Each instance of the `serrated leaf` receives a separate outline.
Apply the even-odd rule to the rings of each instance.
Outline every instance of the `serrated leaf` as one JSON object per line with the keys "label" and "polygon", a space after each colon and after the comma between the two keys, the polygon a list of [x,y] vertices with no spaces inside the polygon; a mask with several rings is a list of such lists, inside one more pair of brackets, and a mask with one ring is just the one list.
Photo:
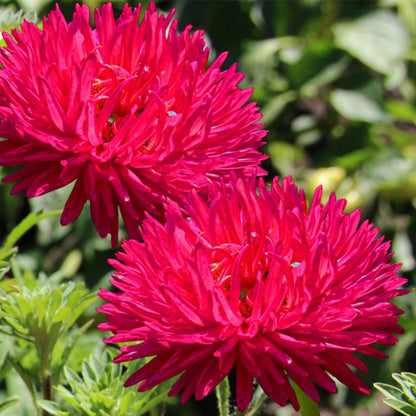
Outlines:
{"label": "serrated leaf", "polygon": [[[92,304],[97,300],[97,294],[93,293],[86,294],[86,290],[81,292],[77,292],[79,293],[73,292],[77,295],[76,299],[74,296],[74,302],[77,306],[74,307],[66,323],[66,329],[69,329],[88,307]],[[72,305],[72,303],[68,303],[68,307]]]}
{"label": "serrated leaf", "polygon": [[94,373],[89,364],[87,360],[82,363],[82,377],[86,385],[88,390],[92,390],[94,383]]}
{"label": "serrated leaf", "polygon": [[75,395],[70,392],[67,388],[61,385],[60,384],[57,388],[56,386],[56,391],[65,401],[70,403],[74,408],[77,408],[79,405],[78,401],[75,396]]}
{"label": "serrated leaf", "polygon": [[104,365],[108,364],[107,363],[106,361],[103,361],[100,366],[100,363],[97,357],[93,355],[89,361],[89,366],[91,370],[94,375],[94,380],[98,382],[99,380],[100,382],[103,366]]}
{"label": "serrated leaf", "polygon": [[57,392],[62,392],[61,396],[65,403],[64,408],[68,410],[72,407],[72,413],[81,416],[89,416],[91,411],[95,412],[95,415],[116,414],[119,416],[134,416],[146,413],[153,409],[162,401],[167,399],[167,392],[170,388],[174,380],[170,380],[148,391],[139,393],[135,392],[123,387],[123,379],[130,373],[130,369],[122,374],[122,365],[116,365],[111,361],[118,351],[108,349],[98,355],[92,354],[88,360],[84,360],[81,373],[82,377],[74,376],[74,372],[65,366],[64,372],[66,377],[70,376],[72,380],[67,380],[70,385],[72,392],[70,393],[62,386],[58,387]]}
{"label": "serrated leaf", "polygon": [[76,372],[75,372],[70,368],[66,366],[64,368],[64,373],[65,377],[69,384],[73,392],[76,392],[77,388],[77,387],[81,382],[82,384],[82,380]]}

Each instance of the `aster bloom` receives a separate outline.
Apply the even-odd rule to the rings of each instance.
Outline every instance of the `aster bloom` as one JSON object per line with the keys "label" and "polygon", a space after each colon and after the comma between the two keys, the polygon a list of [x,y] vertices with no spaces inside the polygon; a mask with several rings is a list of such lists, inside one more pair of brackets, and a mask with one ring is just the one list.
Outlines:
{"label": "aster bloom", "polygon": [[367,221],[360,223],[360,212],[344,213],[346,202],[332,195],[327,203],[321,203],[322,188],[317,189],[308,208],[304,194],[287,177],[280,185],[276,177],[269,190],[262,180],[234,178],[229,189],[219,185],[210,187],[209,203],[193,192],[186,206],[191,218],[185,218],[178,206],[172,203],[167,208],[165,225],[149,218],[143,222],[142,242],[132,240],[124,242],[116,260],[109,261],[116,270],[111,283],[120,290],[115,293],[103,289],[99,295],[107,301],[98,311],[107,315],[107,322],[100,325],[100,329],[114,332],[105,342],[132,344],[123,346],[115,362],[123,362],[149,356],[156,356],[127,380],[126,387],[138,383],[138,391],[144,391],[176,375],[181,375],[170,391],[170,396],[182,391],[182,403],[193,395],[201,400],[235,368],[236,374],[236,403],[240,411],[246,409],[252,397],[253,382],[255,378],[268,396],[281,405],[291,402],[296,410],[300,407],[290,384],[290,378],[314,401],[319,401],[316,384],[332,393],[336,391],[333,376],[356,392],[369,392],[365,384],[349,366],[365,372],[367,368],[356,353],[377,357],[387,357],[373,345],[393,345],[398,339],[392,334],[403,332],[397,321],[401,311],[388,300],[408,292],[397,288],[407,281],[397,276],[399,265],[389,263],[392,254],[375,226]]}
{"label": "aster bloom", "polygon": [[95,30],[90,27],[88,6],[78,5],[70,23],[66,22],[58,7],[43,20],[43,30],[32,23],[24,22],[20,30],[2,34],[7,46],[0,49],[0,138],[0,166],[23,166],[2,180],[7,183],[16,182],[11,193],[26,191],[26,197],[39,196],[76,181],[60,219],[64,226],[78,217],[85,203],[89,200],[92,219],[101,236],[112,235],[113,246],[117,244],[119,210],[130,237],[138,238],[138,225],[147,212],[163,218],[162,203],[167,198],[180,202],[192,188],[205,193],[208,183],[221,177],[227,179],[232,171],[241,177],[248,176],[255,167],[260,176],[264,171],[256,166],[266,157],[258,151],[265,133],[258,121],[261,115],[254,103],[247,103],[252,93],[251,89],[243,90],[237,86],[243,77],[234,64],[227,70],[220,69],[227,55],[222,53],[211,65],[207,65],[209,50],[200,31],[191,32],[190,25],[179,35],[172,11],[167,17],[158,13],[153,2],[140,18],[141,6],[133,10],[126,5],[116,21],[109,3],[95,11]]}

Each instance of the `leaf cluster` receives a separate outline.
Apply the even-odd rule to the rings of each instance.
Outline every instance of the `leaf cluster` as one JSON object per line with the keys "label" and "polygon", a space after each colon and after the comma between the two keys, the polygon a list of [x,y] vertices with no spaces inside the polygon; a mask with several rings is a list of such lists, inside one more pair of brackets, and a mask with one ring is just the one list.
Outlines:
{"label": "leaf cluster", "polygon": [[115,354],[113,349],[107,349],[100,355],[96,354],[91,356],[83,362],[80,376],[67,365],[64,369],[65,379],[67,386],[61,384],[55,389],[61,399],[57,401],[41,401],[40,404],[43,409],[47,410],[50,415],[63,416],[111,416],[115,414],[122,416],[140,416],[154,409],[161,403],[166,401],[167,393],[172,383],[165,383],[149,391],[138,394],[134,388],[125,388],[122,382],[131,372],[131,368],[137,368],[137,366],[130,366],[127,373],[122,365],[115,365],[112,361]]}
{"label": "leaf cluster", "polygon": [[392,408],[404,415],[409,416],[416,416],[416,374],[408,372],[403,372],[401,373],[396,373],[392,374],[393,379],[398,383],[399,387],[384,383],[375,383],[374,385],[378,390],[382,392],[385,397],[384,402]]}

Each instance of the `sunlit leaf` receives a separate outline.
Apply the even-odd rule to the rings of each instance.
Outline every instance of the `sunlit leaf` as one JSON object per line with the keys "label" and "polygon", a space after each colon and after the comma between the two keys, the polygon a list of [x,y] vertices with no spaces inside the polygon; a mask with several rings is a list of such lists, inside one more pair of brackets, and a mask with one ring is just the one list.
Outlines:
{"label": "sunlit leaf", "polygon": [[368,14],[361,16],[356,19],[347,22],[337,23],[333,28],[336,44],[347,51],[373,69],[382,73],[389,73],[394,67],[405,55],[408,49],[409,42],[409,38],[408,34],[395,14],[388,10],[376,10]]}
{"label": "sunlit leaf", "polygon": [[375,383],[374,385],[378,390],[382,392],[385,397],[384,402],[391,407],[400,413],[407,416],[416,416],[416,374],[403,372],[399,374],[395,373],[392,375],[393,379],[400,385],[398,387],[384,383]]}
{"label": "sunlit leaf", "polygon": [[348,119],[355,121],[361,121],[370,123],[377,122],[389,121],[389,117],[376,103],[359,91],[337,89],[332,92],[330,100],[335,109],[343,116]]}

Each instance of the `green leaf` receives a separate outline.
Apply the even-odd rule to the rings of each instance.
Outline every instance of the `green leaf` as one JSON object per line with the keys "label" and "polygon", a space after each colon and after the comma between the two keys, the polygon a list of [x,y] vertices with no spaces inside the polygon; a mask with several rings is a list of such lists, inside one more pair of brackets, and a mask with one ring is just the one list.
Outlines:
{"label": "green leaf", "polygon": [[301,415],[304,416],[320,416],[319,409],[317,403],[313,400],[292,380],[292,386],[294,390],[299,403]]}
{"label": "green leaf", "polygon": [[330,97],[330,102],[339,113],[346,118],[355,121],[361,121],[369,123],[380,122],[386,122],[390,121],[390,117],[380,108],[378,104],[359,91],[351,90],[334,89]]}
{"label": "green leaf", "polygon": [[28,329],[25,327],[21,325],[13,318],[8,316],[4,316],[3,318],[7,323],[9,325],[15,330],[17,334],[21,334],[25,335],[28,334]]}
{"label": "green leaf", "polygon": [[47,411],[50,415],[54,415],[56,416],[60,415],[60,410],[61,410],[58,404],[52,401],[44,400],[39,400],[38,403],[41,408]]}
{"label": "green leaf", "polygon": [[17,248],[5,249],[3,246],[0,250],[0,260],[11,260],[17,252]]}
{"label": "green leaf", "polygon": [[300,164],[306,158],[304,151],[299,147],[293,145],[289,143],[278,141],[273,141],[268,146],[268,152],[270,155],[271,161],[276,170],[285,176],[290,175],[294,173],[296,169],[296,165]]}
{"label": "green leaf", "polygon": [[374,386],[380,391],[388,398],[397,399],[403,397],[403,392],[397,387],[384,383],[375,383]]}
{"label": "green leaf", "polygon": [[61,322],[65,320],[71,313],[71,308],[70,308],[66,306],[59,308],[58,312],[55,314],[54,319],[57,322]]}
{"label": "green leaf", "polygon": [[263,108],[263,116],[262,121],[267,125],[274,121],[277,117],[278,118],[288,105],[296,100],[298,96],[298,93],[294,91],[287,91],[277,95],[269,100],[268,101]]}
{"label": "green leaf", "polygon": [[412,123],[416,123],[416,110],[415,106],[414,106],[409,103],[401,101],[390,100],[386,100],[386,110],[396,118],[404,121],[408,121]]}
{"label": "green leaf", "polygon": [[407,403],[396,399],[385,399],[384,401],[387,405],[406,416],[416,416],[416,409]]}
{"label": "green leaf", "polygon": [[63,211],[57,210],[45,213],[37,212],[39,213],[31,213],[20,223],[13,229],[6,239],[5,243],[4,243],[2,251],[11,249],[17,242],[28,230],[34,226],[40,221],[44,219],[58,215]]}
{"label": "green leaf", "polygon": [[71,393],[68,389],[61,385],[58,385],[55,390],[62,397],[64,401],[69,403],[74,409],[78,409],[80,406],[79,407],[79,402],[75,395]]}
{"label": "green leaf", "polygon": [[388,74],[404,57],[408,49],[409,41],[408,33],[396,15],[388,10],[377,10],[351,21],[339,23],[334,25],[333,30],[336,44],[364,63],[371,68],[383,74]]}
{"label": "green leaf", "polygon": [[0,413],[1,413],[15,404],[19,401],[19,398],[14,396],[5,400],[0,403]]}
{"label": "green leaf", "polygon": [[71,390],[67,390],[65,386],[58,386],[56,390],[64,402],[61,406],[70,413],[79,416],[101,415],[138,416],[153,411],[159,403],[167,400],[167,393],[174,380],[170,380],[148,391],[139,393],[123,386],[123,380],[127,377],[136,369],[136,365],[141,366],[146,360],[138,360],[125,371],[125,366],[113,364],[112,360],[118,351],[108,349],[103,352],[98,351],[82,363],[81,377],[67,366],[63,370]]}
{"label": "green leaf", "polygon": [[68,299],[68,306],[72,308],[72,313],[68,317],[65,328],[66,330],[70,328],[80,316],[84,313],[87,308],[97,300],[97,296],[96,293],[89,293],[86,291],[81,289],[81,287],[78,287],[78,290],[73,292],[73,293]]}
{"label": "green leaf", "polygon": [[416,387],[415,378],[414,376],[413,378],[411,373],[403,373],[399,374],[395,373],[392,376],[395,381],[398,382],[405,396],[416,409]]}
{"label": "green leaf", "polygon": [[82,380],[76,372],[75,372],[70,368],[66,366],[65,365],[64,370],[65,377],[71,388],[74,392],[76,391],[78,383],[79,384],[81,384]]}
{"label": "green leaf", "polygon": [[74,276],[77,272],[82,262],[83,256],[81,250],[73,250],[67,255],[60,268],[60,269],[51,275],[50,278],[55,279],[69,278]]}
{"label": "green leaf", "polygon": [[334,47],[332,43],[327,42],[317,41],[309,45],[303,52],[299,60],[288,67],[288,78],[293,89],[298,88],[306,83],[309,83],[318,86],[324,85],[334,81],[341,75],[348,63],[344,52]]}
{"label": "green leaf", "polygon": [[374,385],[378,390],[382,392],[385,397],[384,402],[391,407],[400,413],[407,416],[416,416],[416,374],[405,372],[399,374],[395,372],[392,376],[395,381],[399,384],[399,387],[394,386],[384,383],[375,383]]}

